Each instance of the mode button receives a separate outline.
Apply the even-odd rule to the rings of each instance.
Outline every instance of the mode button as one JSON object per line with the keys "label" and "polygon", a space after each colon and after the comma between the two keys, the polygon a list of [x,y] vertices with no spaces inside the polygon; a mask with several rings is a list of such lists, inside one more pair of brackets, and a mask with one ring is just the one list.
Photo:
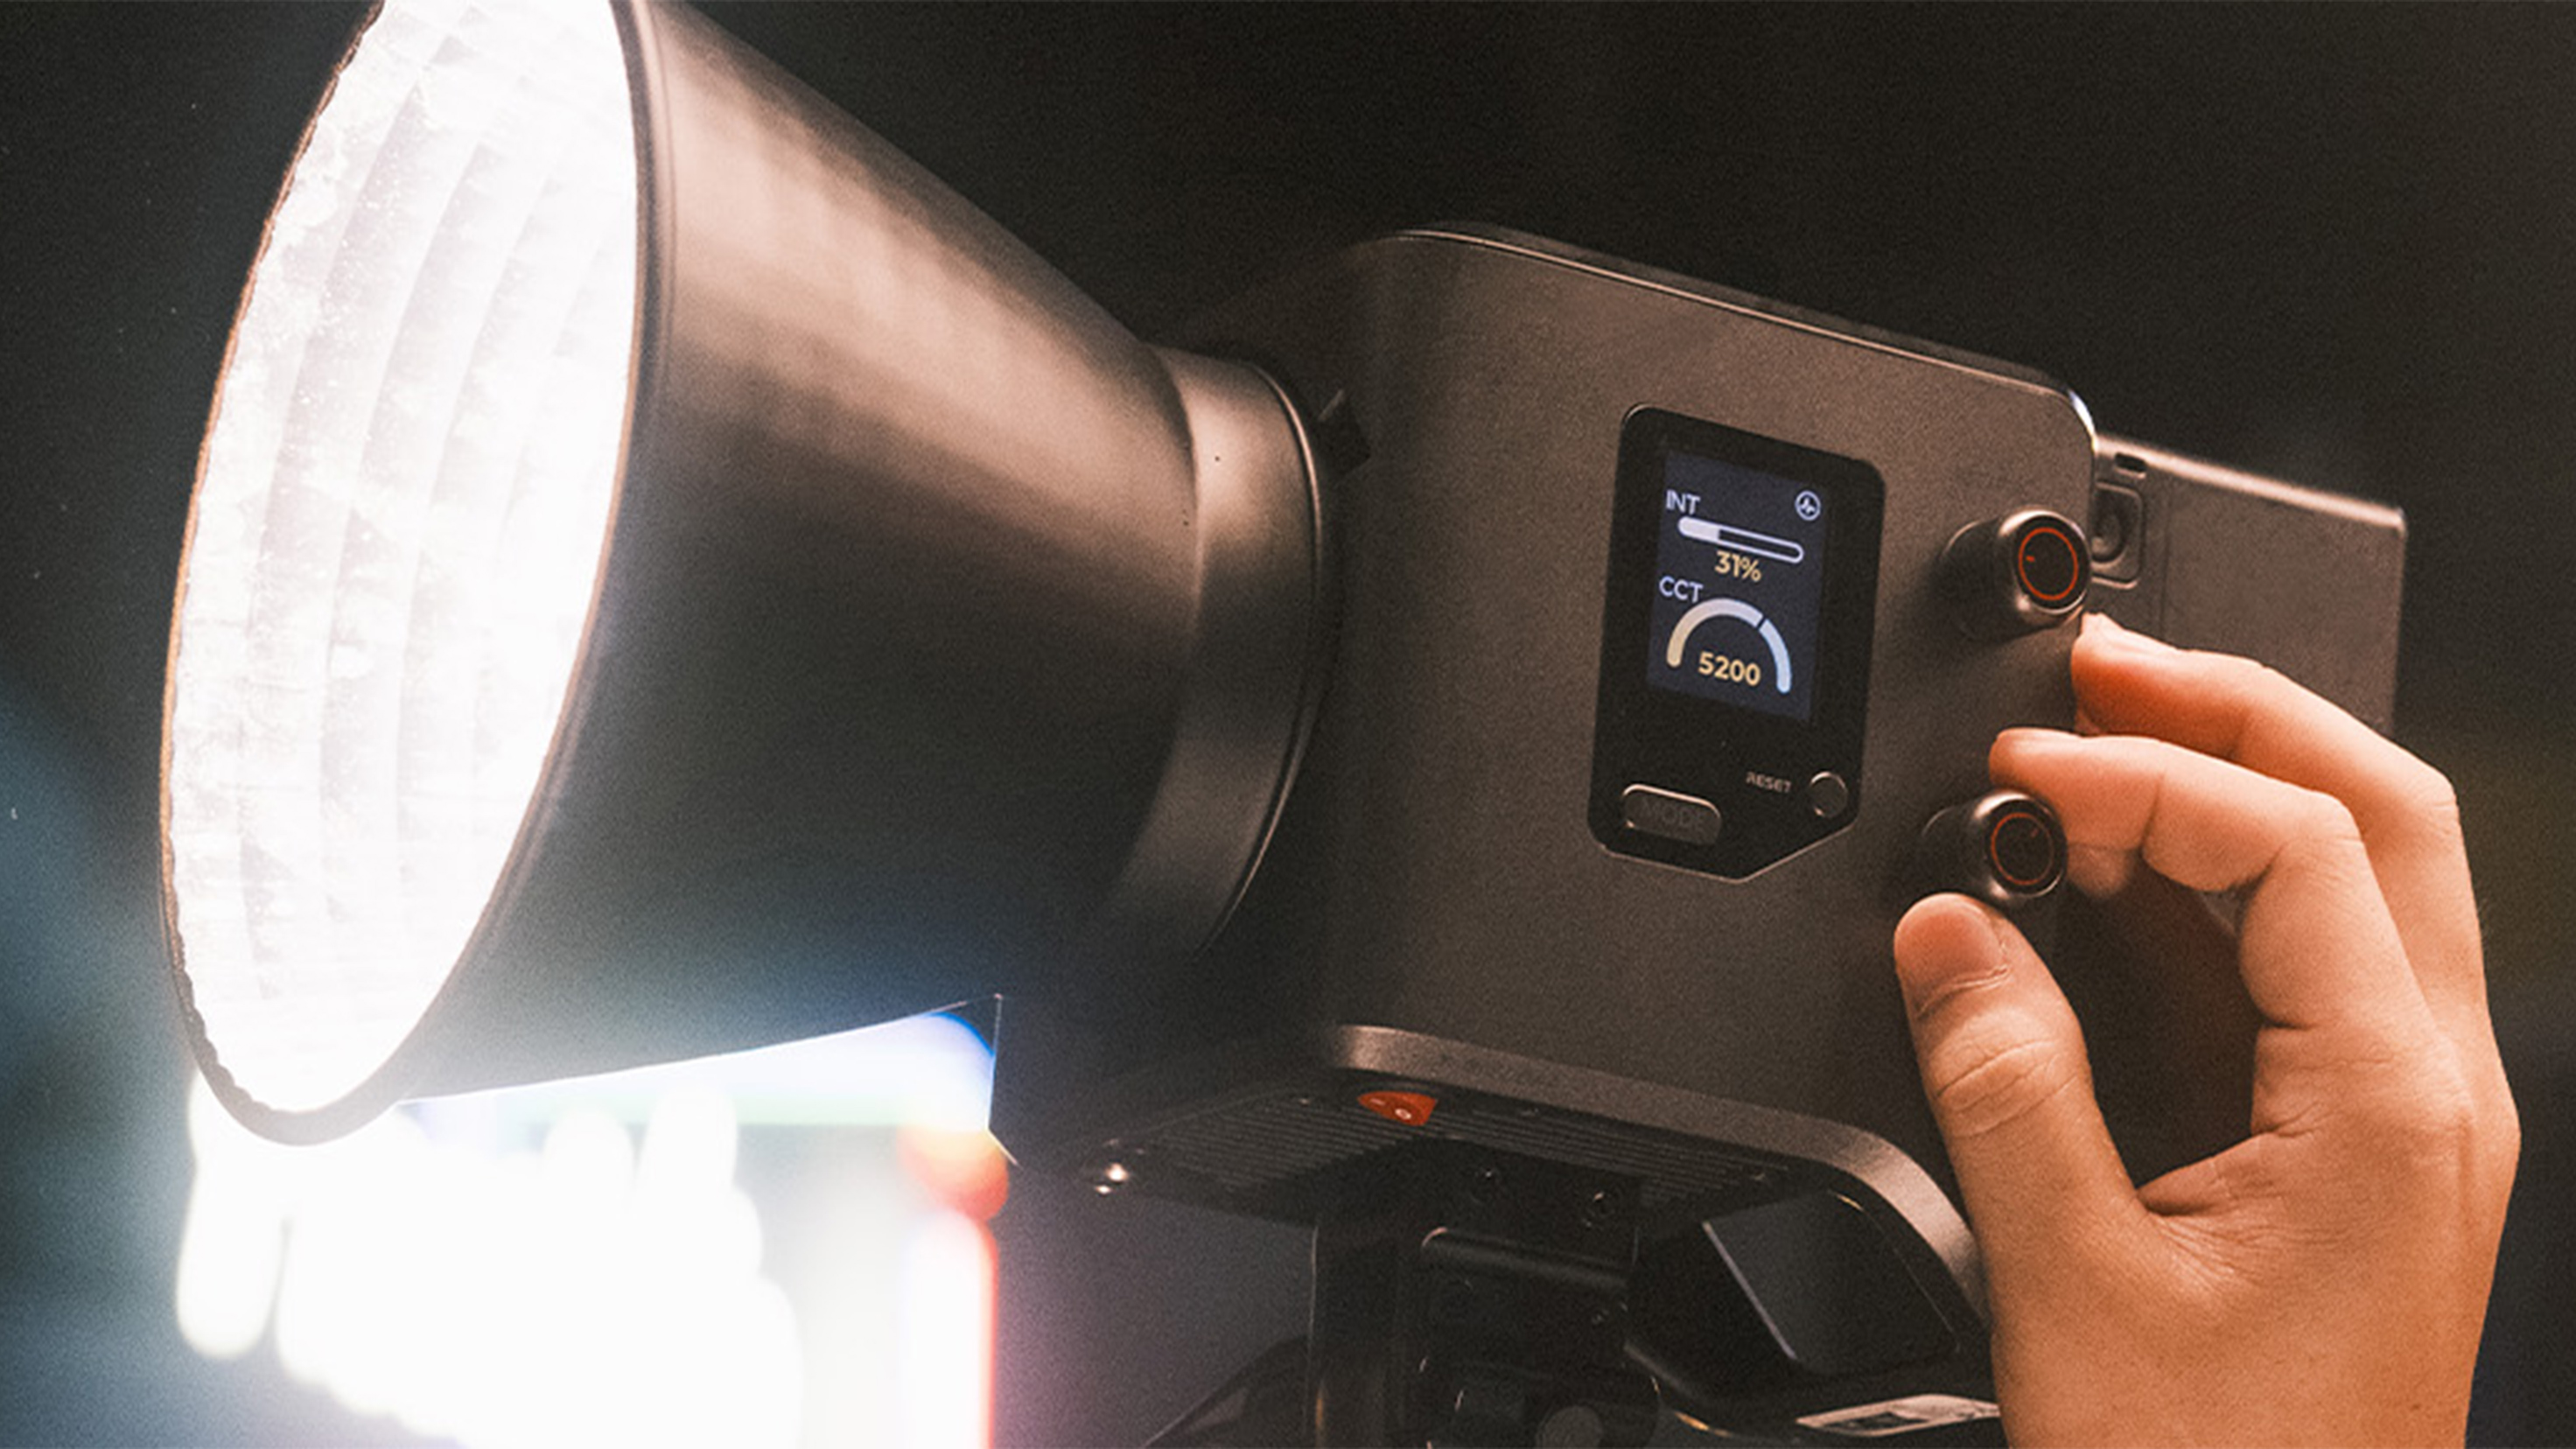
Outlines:
{"label": "mode button", "polygon": [[1718,809],[1705,800],[1640,784],[1628,786],[1621,796],[1622,821],[1633,830],[1689,844],[1705,846],[1717,841],[1723,820]]}

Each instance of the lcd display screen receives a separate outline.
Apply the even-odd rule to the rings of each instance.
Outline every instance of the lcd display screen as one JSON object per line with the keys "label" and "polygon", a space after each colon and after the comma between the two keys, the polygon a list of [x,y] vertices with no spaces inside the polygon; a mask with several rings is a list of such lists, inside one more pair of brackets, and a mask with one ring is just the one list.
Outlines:
{"label": "lcd display screen", "polygon": [[1859,793],[1885,484],[1869,462],[1704,419],[1640,406],[1623,423],[1615,482],[1590,815],[1594,836],[1613,851],[1740,879],[1821,839],[1855,819]]}
{"label": "lcd display screen", "polygon": [[1711,457],[1676,450],[1666,453],[1648,635],[1647,681],[1654,687],[1806,722],[1815,697],[1831,503],[1822,488]]}

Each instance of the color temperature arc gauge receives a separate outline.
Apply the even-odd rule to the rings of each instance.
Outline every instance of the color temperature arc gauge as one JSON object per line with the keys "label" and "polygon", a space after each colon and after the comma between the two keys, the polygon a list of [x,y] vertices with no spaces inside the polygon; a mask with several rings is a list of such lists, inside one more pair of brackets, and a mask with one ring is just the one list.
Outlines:
{"label": "color temperature arc gauge", "polygon": [[1790,651],[1779,630],[1759,609],[1737,598],[1719,598],[1703,601],[1684,612],[1671,632],[1665,653],[1666,667],[1682,670],[1689,636],[1703,623],[1718,618],[1737,620],[1754,628],[1765,642],[1773,663],[1771,686],[1777,694],[1788,695],[1794,686]]}

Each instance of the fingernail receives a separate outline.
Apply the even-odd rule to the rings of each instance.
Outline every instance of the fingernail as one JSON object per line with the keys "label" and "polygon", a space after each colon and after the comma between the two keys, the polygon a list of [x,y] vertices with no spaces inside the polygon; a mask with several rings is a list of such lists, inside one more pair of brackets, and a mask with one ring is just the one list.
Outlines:
{"label": "fingernail", "polygon": [[2164,655],[2176,652],[2171,646],[2148,635],[2130,630],[2106,614],[2089,611],[2082,620],[2082,634],[2085,639],[2099,646],[2150,654]]}
{"label": "fingernail", "polygon": [[2061,730],[2027,726],[2009,728],[1999,732],[1988,756],[1989,773],[1998,784],[2022,785],[2027,771],[2091,747],[2090,742],[2081,737]]}
{"label": "fingernail", "polygon": [[2050,748],[2078,742],[2081,737],[2064,730],[2035,726],[2013,726],[2000,731],[1997,738],[1997,744],[2008,744],[2016,748]]}
{"label": "fingernail", "polygon": [[1965,896],[1929,896],[1906,913],[1896,932],[1895,965],[1909,1012],[1920,1018],[1961,993],[2009,980],[2016,960],[2011,945],[2012,929],[1995,911]]}

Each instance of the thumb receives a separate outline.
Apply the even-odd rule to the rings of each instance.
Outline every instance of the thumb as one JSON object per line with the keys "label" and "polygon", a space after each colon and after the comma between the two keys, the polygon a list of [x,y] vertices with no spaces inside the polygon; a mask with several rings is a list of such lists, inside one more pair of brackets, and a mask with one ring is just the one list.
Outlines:
{"label": "thumb", "polygon": [[2078,1023],[2058,985],[2020,932],[1998,913],[1961,895],[1937,895],[1916,903],[1896,927],[1895,957],[1925,1088],[1982,1246],[1993,1267],[2063,1251],[2069,1243],[2094,1240],[2084,1229],[2136,1209],[2135,1193],[2100,1116]]}

